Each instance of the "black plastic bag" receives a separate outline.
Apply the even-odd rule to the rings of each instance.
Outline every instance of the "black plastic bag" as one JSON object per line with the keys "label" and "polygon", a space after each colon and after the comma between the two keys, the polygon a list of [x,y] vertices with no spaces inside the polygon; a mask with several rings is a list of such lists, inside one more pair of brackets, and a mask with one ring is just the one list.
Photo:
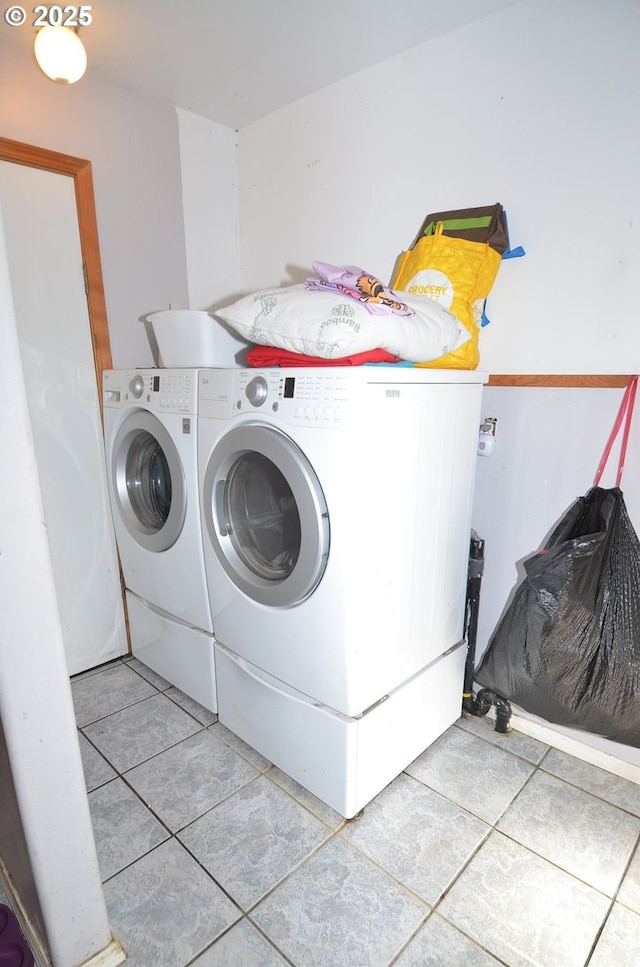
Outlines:
{"label": "black plastic bag", "polygon": [[[631,379],[595,479],[596,485],[570,507],[554,530],[544,549],[524,562],[526,576],[496,628],[474,677],[476,681],[496,694],[553,723],[586,730],[624,744],[640,748],[640,544],[627,511],[620,485],[638,379]],[[623,419],[626,423],[621,449],[616,488],[606,489],[597,486]]]}
{"label": "black plastic bag", "polygon": [[640,748],[640,542],[631,524],[620,489],[593,488],[569,509],[549,539],[545,549],[524,562],[526,577],[495,631],[475,677],[480,684],[550,722],[585,730]]}

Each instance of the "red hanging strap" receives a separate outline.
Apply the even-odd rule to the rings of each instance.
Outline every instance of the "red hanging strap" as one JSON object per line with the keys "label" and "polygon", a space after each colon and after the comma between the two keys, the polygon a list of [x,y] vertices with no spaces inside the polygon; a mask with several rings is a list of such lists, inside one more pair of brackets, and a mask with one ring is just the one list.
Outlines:
{"label": "red hanging strap", "polygon": [[638,382],[637,374],[629,380],[612,430],[598,467],[594,481],[594,486],[598,486],[600,482],[612,448],[623,421],[625,423],[621,445],[616,483],[616,487],[620,487],[624,466],[630,429]]}

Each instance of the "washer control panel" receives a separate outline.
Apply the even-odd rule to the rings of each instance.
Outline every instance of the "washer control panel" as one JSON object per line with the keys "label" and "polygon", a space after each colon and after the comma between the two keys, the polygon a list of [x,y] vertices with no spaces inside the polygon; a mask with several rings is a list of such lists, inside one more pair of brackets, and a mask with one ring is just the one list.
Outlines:
{"label": "washer control panel", "polygon": [[150,370],[112,371],[105,371],[103,375],[103,400],[105,406],[117,407],[138,403],[155,412],[193,414],[197,413],[197,372],[186,370]]}

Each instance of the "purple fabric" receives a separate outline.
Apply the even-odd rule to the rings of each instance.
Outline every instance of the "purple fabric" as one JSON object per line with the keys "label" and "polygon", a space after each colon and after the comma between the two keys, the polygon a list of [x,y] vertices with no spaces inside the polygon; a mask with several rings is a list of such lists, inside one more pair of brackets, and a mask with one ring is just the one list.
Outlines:
{"label": "purple fabric", "polygon": [[316,261],[311,264],[317,276],[306,279],[306,288],[314,290],[337,290],[361,303],[372,314],[389,314],[412,315],[414,310],[399,300],[397,295],[376,278],[357,266],[338,266]]}
{"label": "purple fabric", "polygon": [[0,904],[0,967],[34,967],[34,959],[21,931],[17,920],[11,908],[4,904]]}

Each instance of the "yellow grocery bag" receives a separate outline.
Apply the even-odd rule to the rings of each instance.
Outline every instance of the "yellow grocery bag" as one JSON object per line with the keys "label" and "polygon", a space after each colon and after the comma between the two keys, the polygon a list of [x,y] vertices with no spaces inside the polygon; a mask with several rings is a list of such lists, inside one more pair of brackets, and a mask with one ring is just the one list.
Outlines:
{"label": "yellow grocery bag", "polygon": [[429,368],[476,369],[479,363],[479,333],[486,299],[492,287],[502,260],[501,254],[487,243],[445,235],[443,221],[438,221],[432,234],[420,236],[414,246],[399,257],[391,285],[392,290],[404,291],[427,296],[448,308],[469,331],[472,337],[457,349],[438,359],[413,365]]}

